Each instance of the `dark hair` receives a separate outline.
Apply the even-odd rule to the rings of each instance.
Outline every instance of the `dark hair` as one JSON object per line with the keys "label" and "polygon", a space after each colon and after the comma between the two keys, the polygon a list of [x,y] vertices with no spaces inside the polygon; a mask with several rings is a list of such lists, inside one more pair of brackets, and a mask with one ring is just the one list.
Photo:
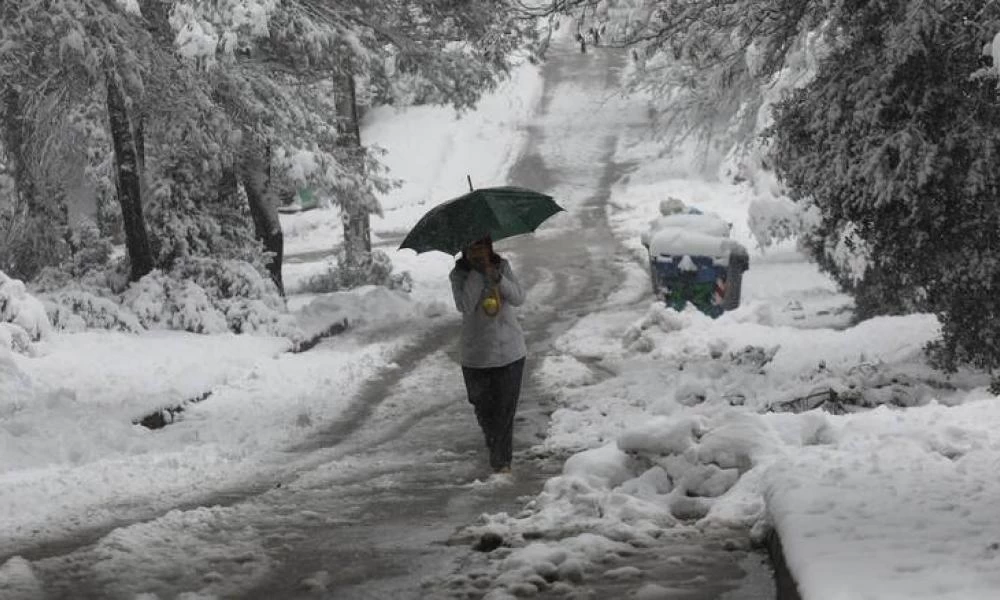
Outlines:
{"label": "dark hair", "polygon": [[[502,259],[503,258],[494,251],[491,238],[488,236],[477,241],[469,245],[482,244],[487,245],[490,255],[490,261],[495,265],[499,266]],[[468,258],[468,248],[464,248],[461,257],[455,262],[457,267],[467,270],[472,270],[472,265]]]}

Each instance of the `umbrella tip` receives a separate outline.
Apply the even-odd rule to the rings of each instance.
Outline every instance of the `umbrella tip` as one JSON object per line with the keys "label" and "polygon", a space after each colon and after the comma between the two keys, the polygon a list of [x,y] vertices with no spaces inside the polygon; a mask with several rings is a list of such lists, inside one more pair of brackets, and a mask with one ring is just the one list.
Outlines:
{"label": "umbrella tip", "polygon": [[467,174],[467,181],[469,186],[470,192],[473,191],[474,191],[473,185],[471,180],[471,176]]}

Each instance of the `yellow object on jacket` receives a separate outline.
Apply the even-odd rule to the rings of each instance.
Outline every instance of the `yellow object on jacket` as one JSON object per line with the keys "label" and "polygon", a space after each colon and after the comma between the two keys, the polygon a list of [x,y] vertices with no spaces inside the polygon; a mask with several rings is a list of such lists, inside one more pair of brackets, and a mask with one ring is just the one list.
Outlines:
{"label": "yellow object on jacket", "polygon": [[489,317],[494,317],[499,313],[501,306],[501,300],[499,290],[497,286],[493,286],[490,290],[489,294],[483,299],[481,304],[484,311]]}

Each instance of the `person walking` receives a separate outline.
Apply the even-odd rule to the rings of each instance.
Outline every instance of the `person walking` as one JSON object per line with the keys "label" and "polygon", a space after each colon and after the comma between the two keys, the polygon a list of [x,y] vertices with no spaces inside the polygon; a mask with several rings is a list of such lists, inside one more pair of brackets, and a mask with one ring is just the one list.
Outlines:
{"label": "person walking", "polygon": [[519,398],[526,353],[524,336],[514,308],[523,304],[526,294],[513,273],[510,263],[495,253],[490,238],[484,238],[466,248],[449,275],[456,307],[462,314],[460,360],[469,402],[473,405],[489,454],[489,464],[496,473],[507,474],[511,472],[514,418]]}

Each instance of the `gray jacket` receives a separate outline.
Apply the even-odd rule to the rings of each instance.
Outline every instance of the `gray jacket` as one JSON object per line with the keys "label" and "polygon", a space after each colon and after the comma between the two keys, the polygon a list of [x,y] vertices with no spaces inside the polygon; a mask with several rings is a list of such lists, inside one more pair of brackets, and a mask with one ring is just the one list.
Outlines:
{"label": "gray jacket", "polygon": [[498,285],[501,298],[501,309],[495,317],[488,316],[481,307],[481,302],[489,293],[490,285],[485,275],[473,269],[466,269],[458,265],[451,271],[450,276],[456,307],[463,315],[461,342],[461,363],[463,367],[484,368],[505,366],[526,356],[526,346],[523,333],[514,308],[524,303],[525,295],[507,260],[501,260],[498,268],[501,278]]}

